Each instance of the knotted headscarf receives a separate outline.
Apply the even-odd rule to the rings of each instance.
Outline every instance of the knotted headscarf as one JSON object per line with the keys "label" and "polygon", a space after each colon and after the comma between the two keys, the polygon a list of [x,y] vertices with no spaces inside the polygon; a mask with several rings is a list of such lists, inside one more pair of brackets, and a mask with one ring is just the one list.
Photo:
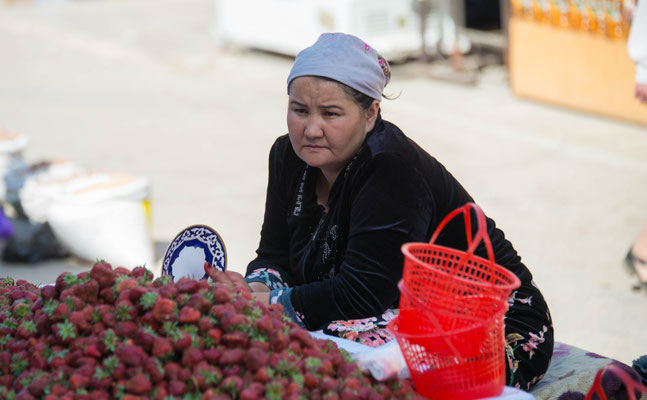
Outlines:
{"label": "knotted headscarf", "polygon": [[288,86],[296,78],[304,76],[318,76],[330,78],[342,83],[380,102],[385,87],[390,81],[391,73],[388,63],[377,51],[360,39],[352,35],[340,33],[323,33],[314,44],[298,53],[287,80]]}

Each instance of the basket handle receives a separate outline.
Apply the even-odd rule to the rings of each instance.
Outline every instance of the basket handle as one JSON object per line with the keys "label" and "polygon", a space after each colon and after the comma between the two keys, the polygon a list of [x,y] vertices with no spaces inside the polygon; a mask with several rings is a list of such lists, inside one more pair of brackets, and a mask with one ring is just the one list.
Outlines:
{"label": "basket handle", "polygon": [[639,391],[647,394],[647,387],[633,379],[632,379],[630,375],[619,367],[612,364],[598,370],[591,388],[587,394],[585,400],[590,400],[596,393],[601,400],[607,400],[607,397],[602,387],[602,377],[604,372],[608,371],[615,374],[622,382],[626,387],[629,400],[635,400],[636,398],[634,392]]}
{"label": "basket handle", "polygon": [[[485,215],[479,206],[474,203],[468,203],[463,206],[456,209],[450,213],[443,219],[434,232],[429,243],[433,245],[444,227],[456,216],[461,213],[464,215],[465,224],[468,247],[467,254],[473,254],[481,240],[482,240],[485,245],[490,262],[495,263],[491,242],[487,230]],[[477,232],[472,239],[471,220],[470,210],[474,209],[477,219]]]}

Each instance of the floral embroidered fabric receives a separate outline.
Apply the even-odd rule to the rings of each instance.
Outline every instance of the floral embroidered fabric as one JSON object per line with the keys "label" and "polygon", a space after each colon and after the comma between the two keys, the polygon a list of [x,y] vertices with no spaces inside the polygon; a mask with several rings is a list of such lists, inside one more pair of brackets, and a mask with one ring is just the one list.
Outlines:
{"label": "floral embroidered fabric", "polygon": [[387,324],[398,315],[398,309],[390,309],[379,316],[361,319],[351,320],[345,320],[333,321],[323,329],[316,332],[339,337],[373,347],[377,347],[389,342],[395,338],[387,329]]}
{"label": "floral embroidered fabric", "polygon": [[260,268],[253,271],[244,278],[247,283],[255,282],[259,282],[266,285],[270,290],[286,288],[289,287],[283,281],[281,277],[279,272],[273,269],[269,268]]}

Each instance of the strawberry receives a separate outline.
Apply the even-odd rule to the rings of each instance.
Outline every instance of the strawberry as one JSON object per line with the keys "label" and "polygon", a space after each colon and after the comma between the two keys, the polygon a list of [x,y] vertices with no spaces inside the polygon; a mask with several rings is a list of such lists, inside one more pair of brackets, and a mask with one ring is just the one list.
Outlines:
{"label": "strawberry", "polygon": [[213,341],[213,345],[217,345],[220,343],[222,335],[222,331],[217,327],[208,330],[208,334],[209,338]]}
{"label": "strawberry", "polygon": [[225,312],[220,321],[223,331],[227,331],[236,330],[242,327],[248,326],[249,324],[248,318],[243,314],[241,314],[235,311],[230,310]]}
{"label": "strawberry", "polygon": [[310,372],[306,372],[304,376],[304,384],[307,388],[312,389],[313,389],[319,386],[320,381],[319,377],[315,374]]}
{"label": "strawberry", "polygon": [[298,328],[292,328],[289,332],[289,336],[291,340],[295,340],[301,342],[303,346],[312,348],[315,344],[313,337],[305,330],[297,327]]}
{"label": "strawberry", "polygon": [[245,355],[245,351],[235,348],[237,349],[228,349],[223,352],[219,359],[219,364],[222,365],[233,364],[237,364],[241,363],[244,359]]}
{"label": "strawberry", "polygon": [[152,273],[145,268],[141,266],[136,266],[130,273],[130,275],[140,281],[148,280],[152,277]]}
{"label": "strawberry", "polygon": [[[188,300],[187,305],[194,308],[204,314],[208,313],[211,306],[211,302],[204,297],[203,292],[194,293]],[[210,297],[210,293],[204,292],[206,294]]]}
{"label": "strawberry", "polygon": [[148,393],[152,387],[150,382],[146,376],[142,373],[137,373],[129,379],[126,385],[126,389],[130,392],[138,395],[142,395]]}
{"label": "strawberry", "polygon": [[68,316],[69,315],[69,311],[68,306],[64,303],[59,303],[55,308],[49,318],[53,321],[61,321],[65,320]]}
{"label": "strawberry", "polygon": [[45,377],[41,377],[32,380],[27,387],[30,394],[36,397],[40,397],[44,394],[45,390],[49,383],[47,378]]}
{"label": "strawberry", "polygon": [[221,342],[226,346],[232,348],[246,348],[249,341],[248,337],[245,333],[238,331],[234,331],[232,332],[228,332],[222,335]]}
{"label": "strawberry", "polygon": [[207,332],[211,329],[215,327],[216,323],[214,322],[216,321],[211,318],[206,316],[204,316],[199,319],[198,323],[198,327],[199,331],[203,332]]}
{"label": "strawberry", "polygon": [[194,308],[189,306],[185,306],[180,310],[179,317],[179,322],[186,324],[192,324],[197,323],[201,316],[200,312]]}
{"label": "strawberry", "polygon": [[212,291],[215,303],[219,304],[223,304],[228,303],[231,301],[232,297],[231,293],[226,289],[223,287],[218,287]]}
{"label": "strawberry", "polygon": [[153,310],[153,317],[157,322],[174,321],[176,318],[176,307],[175,302],[167,298],[158,298],[155,303]]}
{"label": "strawberry", "polygon": [[119,362],[114,366],[114,368],[112,374],[113,381],[118,381],[126,379],[128,375],[127,376],[127,371],[126,367],[123,363]]}
{"label": "strawberry", "polygon": [[109,312],[104,313],[102,317],[102,321],[105,326],[109,327],[113,327],[116,325],[117,321],[117,317],[116,313],[112,311],[107,311]]}
{"label": "strawberry", "polygon": [[69,381],[71,386],[76,390],[82,389],[88,386],[90,382],[90,378],[84,375],[78,374],[74,374],[70,377]]}
{"label": "strawberry", "polygon": [[171,284],[167,284],[169,285],[162,286],[158,291],[159,295],[168,299],[174,299],[177,295],[178,291],[175,285]]}
{"label": "strawberry", "polygon": [[124,345],[117,350],[116,354],[120,361],[127,365],[132,366],[137,366],[141,365],[146,358],[146,354],[139,346],[133,345]]}
{"label": "strawberry", "polygon": [[257,330],[261,332],[269,335],[272,331],[273,329],[271,316],[267,314],[265,314],[259,318],[254,321],[254,326]]}
{"label": "strawberry", "polygon": [[231,364],[223,367],[222,370],[223,376],[240,376],[243,372],[243,370],[240,364]]}
{"label": "strawberry", "polygon": [[88,357],[80,357],[75,360],[75,365],[79,366],[83,366],[87,365],[93,368],[97,365],[98,365],[98,362],[96,358]]}
{"label": "strawberry", "polygon": [[[221,400],[222,398],[222,394],[220,393],[217,394],[213,389],[207,389],[203,394],[201,398],[201,400]],[[231,399],[231,397],[227,396],[227,399]]]}
{"label": "strawberry", "polygon": [[176,351],[182,351],[191,345],[192,340],[191,339],[191,335],[181,330],[176,330],[173,334],[172,338],[172,342],[173,346]]}
{"label": "strawberry", "polygon": [[88,365],[82,365],[81,367],[77,368],[74,372],[74,374],[77,374],[85,376],[91,378],[94,373],[94,369],[92,366]]}
{"label": "strawberry", "polygon": [[181,367],[178,372],[178,378],[179,380],[184,382],[188,381],[191,377],[191,370],[187,368],[183,368]]}
{"label": "strawberry", "polygon": [[115,327],[115,331],[118,336],[123,337],[130,337],[134,335],[137,329],[137,325],[134,322],[130,321],[127,321],[123,322],[118,322]]}
{"label": "strawberry", "polygon": [[116,274],[113,270],[111,265],[107,263],[96,263],[90,271],[90,278],[97,281],[102,289],[103,288],[110,287],[114,285],[116,278]]}
{"label": "strawberry", "polygon": [[71,341],[77,337],[77,332],[76,327],[72,324],[68,322],[64,322],[64,323],[55,324],[53,328],[56,335],[62,342],[67,344],[73,342]]}
{"label": "strawberry", "polygon": [[257,400],[261,398],[265,391],[265,387],[262,383],[254,382],[240,392],[240,400]]}
{"label": "strawberry", "polygon": [[89,321],[85,313],[81,311],[75,311],[69,314],[69,321],[73,324],[75,325],[79,332],[80,331],[85,331],[89,326]]}
{"label": "strawberry", "polygon": [[93,304],[97,302],[100,286],[99,288],[99,283],[95,280],[90,280],[74,287],[74,294],[86,303]]}
{"label": "strawberry", "polygon": [[169,398],[168,394],[167,387],[168,386],[165,381],[163,381],[155,385],[153,389],[154,397],[151,398],[154,400],[163,400]]}
{"label": "strawberry", "polygon": [[269,361],[269,355],[264,351],[260,349],[256,348],[251,348],[247,351],[246,358],[246,367],[252,371],[256,371],[267,364]]}
{"label": "strawberry", "polygon": [[135,342],[145,350],[150,351],[153,345],[154,340],[156,335],[153,329],[149,326],[140,326],[135,333]]}
{"label": "strawberry", "polygon": [[270,345],[273,351],[280,352],[287,348],[289,344],[289,337],[285,335],[282,331],[278,330],[274,330],[270,335]]}
{"label": "strawberry", "polygon": [[65,289],[71,285],[72,283],[76,281],[76,276],[72,274],[69,272],[64,272],[58,276],[55,282],[55,286],[59,294]]}
{"label": "strawberry", "polygon": [[145,288],[141,286],[135,286],[131,288],[129,295],[129,300],[134,304],[138,304],[142,296],[146,294],[147,292],[146,288]]}
{"label": "strawberry", "polygon": [[173,380],[169,382],[168,389],[169,394],[173,396],[183,396],[186,392],[186,387],[185,383],[177,380]]}
{"label": "strawberry", "polygon": [[118,300],[116,304],[115,309],[116,316],[118,321],[130,321],[134,320],[137,316],[137,311],[129,299],[121,299],[123,300]]}
{"label": "strawberry", "polygon": [[221,320],[225,313],[230,312],[228,311],[235,312],[235,310],[232,304],[228,303],[225,304],[217,304],[211,307],[209,311],[209,314],[213,317],[218,318],[216,319]]}
{"label": "strawberry", "polygon": [[207,349],[203,351],[203,355],[206,360],[211,364],[218,364],[218,362],[223,352],[221,349],[215,348],[210,348],[212,349]]}
{"label": "strawberry", "polygon": [[152,383],[157,383],[163,380],[164,376],[164,370],[160,362],[154,357],[149,357],[145,360],[143,368],[145,373],[147,373]]}
{"label": "strawberry", "polygon": [[94,323],[91,327],[91,333],[96,336],[100,335],[102,331],[103,332],[108,328],[102,323],[104,322],[96,322],[98,323]]}
{"label": "strawberry", "polygon": [[243,387],[243,381],[241,377],[236,375],[232,375],[224,378],[222,382],[220,383],[219,388],[224,391],[232,394],[233,396],[241,391]]}
{"label": "strawberry", "polygon": [[116,273],[117,277],[122,276],[127,276],[129,275],[131,271],[128,269],[124,267],[119,266],[115,268],[114,271]]}
{"label": "strawberry", "polygon": [[185,293],[192,294],[197,292],[200,288],[200,284],[196,280],[189,278],[181,278],[176,284],[176,286],[178,293]]}
{"label": "strawberry", "polygon": [[54,298],[56,296],[57,292],[56,287],[53,285],[47,285],[42,287],[40,291],[41,297],[44,300],[50,300]]}
{"label": "strawberry", "polygon": [[99,293],[100,297],[108,304],[114,304],[115,300],[116,300],[116,296],[112,286],[108,287],[106,287],[101,289]]}
{"label": "strawberry", "polygon": [[163,337],[158,336],[154,338],[153,342],[152,351],[152,355],[155,357],[163,357],[167,355],[172,354],[174,350],[172,345],[170,339]]}
{"label": "strawberry", "polygon": [[178,380],[179,378],[179,372],[181,368],[178,363],[172,362],[168,362],[164,367],[164,375],[169,381]]}
{"label": "strawberry", "polygon": [[202,361],[204,357],[202,351],[194,347],[187,347],[183,352],[182,361],[182,365],[189,366],[193,366]]}

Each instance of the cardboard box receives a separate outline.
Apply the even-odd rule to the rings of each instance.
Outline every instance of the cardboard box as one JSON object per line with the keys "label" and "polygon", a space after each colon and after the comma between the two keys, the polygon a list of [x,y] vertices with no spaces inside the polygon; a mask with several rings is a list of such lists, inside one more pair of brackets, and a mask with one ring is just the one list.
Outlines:
{"label": "cardboard box", "polygon": [[629,57],[625,40],[612,39],[591,33],[570,29],[566,29],[520,17],[511,17],[509,24],[509,61],[511,87],[516,95],[574,109],[647,125],[647,105],[640,102],[634,97],[635,81],[635,65]]}

